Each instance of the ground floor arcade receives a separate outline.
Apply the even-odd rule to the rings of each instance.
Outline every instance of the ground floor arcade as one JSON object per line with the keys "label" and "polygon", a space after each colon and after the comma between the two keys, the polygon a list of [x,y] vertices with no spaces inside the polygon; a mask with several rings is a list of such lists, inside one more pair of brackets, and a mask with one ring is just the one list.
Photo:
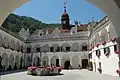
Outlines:
{"label": "ground floor arcade", "polygon": [[66,52],[68,53],[64,52],[52,53],[50,52],[46,53],[42,53],[42,56],[41,53],[29,53],[29,54],[18,52],[13,50],[13,51],[9,49],[5,49],[2,47],[0,47],[0,58],[1,56],[0,65],[1,68],[0,69],[4,71],[5,70],[14,70],[19,69],[26,68],[32,64],[33,62],[33,65],[40,66],[40,65],[45,66],[53,65],[56,66],[61,65],[63,68],[68,69],[70,68],[77,69],[81,67],[82,68],[87,68],[88,64],[88,56],[87,52]]}

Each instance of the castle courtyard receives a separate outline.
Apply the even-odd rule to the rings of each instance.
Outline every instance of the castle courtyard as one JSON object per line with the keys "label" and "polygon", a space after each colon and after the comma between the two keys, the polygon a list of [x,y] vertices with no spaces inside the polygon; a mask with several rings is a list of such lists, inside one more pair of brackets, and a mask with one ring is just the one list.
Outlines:
{"label": "castle courtyard", "polygon": [[95,72],[89,71],[85,69],[81,70],[64,70],[60,73],[64,75],[50,76],[35,76],[27,75],[27,72],[26,71],[17,73],[3,75],[1,76],[1,80],[119,80],[119,77],[112,76],[103,74],[99,74]]}

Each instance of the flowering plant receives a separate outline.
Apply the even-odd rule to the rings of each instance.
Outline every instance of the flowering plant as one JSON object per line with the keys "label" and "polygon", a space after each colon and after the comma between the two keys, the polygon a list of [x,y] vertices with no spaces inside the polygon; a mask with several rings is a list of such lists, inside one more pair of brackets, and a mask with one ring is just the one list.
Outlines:
{"label": "flowering plant", "polygon": [[116,73],[120,75],[120,69],[119,69],[115,71],[117,72]]}
{"label": "flowering plant", "polygon": [[114,37],[110,39],[110,41],[115,42],[117,38],[118,37]]}
{"label": "flowering plant", "polygon": [[97,44],[96,47],[97,47],[101,44]]}
{"label": "flowering plant", "polygon": [[96,56],[99,57],[100,57],[100,53],[97,53]]}
{"label": "flowering plant", "polygon": [[27,70],[33,71],[38,67],[32,66],[31,66],[27,68],[29,69]]}
{"label": "flowering plant", "polygon": [[105,55],[107,56],[111,53],[108,52],[106,52]]}
{"label": "flowering plant", "polygon": [[103,43],[102,41],[102,45],[105,45],[106,44],[105,40]]}
{"label": "flowering plant", "polygon": [[120,50],[118,50],[114,52],[117,54],[120,54]]}
{"label": "flowering plant", "polygon": [[45,75],[54,74],[58,74],[62,71],[62,67],[60,66],[57,67],[53,66],[46,67],[44,66],[34,67],[36,66],[32,66],[28,67],[28,74],[37,75]]}

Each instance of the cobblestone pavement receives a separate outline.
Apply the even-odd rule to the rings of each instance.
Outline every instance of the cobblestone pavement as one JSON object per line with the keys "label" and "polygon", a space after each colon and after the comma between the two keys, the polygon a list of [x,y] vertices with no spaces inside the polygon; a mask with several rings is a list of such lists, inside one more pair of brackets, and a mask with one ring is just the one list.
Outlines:
{"label": "cobblestone pavement", "polygon": [[63,70],[61,73],[65,75],[51,76],[35,76],[27,75],[27,72],[26,71],[17,73],[10,74],[4,75],[2,75],[0,80],[120,80],[120,78],[119,77],[111,76],[103,74],[100,74],[86,70]]}

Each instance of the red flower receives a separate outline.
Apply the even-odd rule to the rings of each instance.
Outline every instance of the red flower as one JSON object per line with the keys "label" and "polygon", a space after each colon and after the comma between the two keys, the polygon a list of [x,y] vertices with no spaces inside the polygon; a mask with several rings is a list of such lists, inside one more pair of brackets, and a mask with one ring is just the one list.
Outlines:
{"label": "red flower", "polygon": [[111,53],[108,52],[106,52],[105,55],[107,56]]}
{"label": "red flower", "polygon": [[110,41],[115,42],[117,37],[114,37],[110,39]]}
{"label": "red flower", "polygon": [[117,54],[120,54],[120,50],[118,50],[114,52]]}
{"label": "red flower", "polygon": [[100,45],[98,44],[95,46],[98,47]]}
{"label": "red flower", "polygon": [[27,67],[29,68],[27,69],[31,71],[36,70],[37,67],[33,66],[29,66],[31,67]]}
{"label": "red flower", "polygon": [[115,71],[117,72],[116,73],[120,75],[120,69],[119,69]]}
{"label": "red flower", "polygon": [[102,45],[105,45],[106,44],[105,40],[103,43],[102,41]]}
{"label": "red flower", "polygon": [[96,56],[99,57],[100,55],[100,53],[97,53]]}

